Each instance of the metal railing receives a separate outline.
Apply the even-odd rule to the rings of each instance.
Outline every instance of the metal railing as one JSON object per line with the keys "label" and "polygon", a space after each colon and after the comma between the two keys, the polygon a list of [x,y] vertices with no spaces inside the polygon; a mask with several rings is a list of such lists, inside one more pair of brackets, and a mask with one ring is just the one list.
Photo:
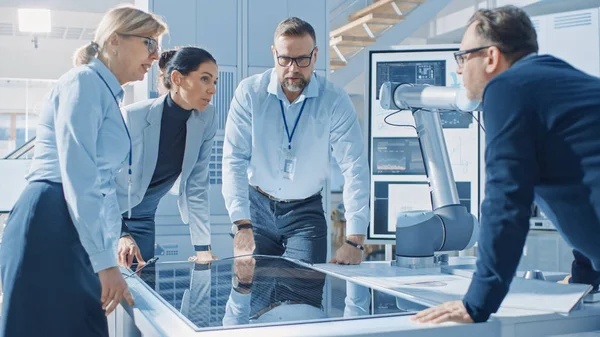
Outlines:
{"label": "metal railing", "polygon": [[338,5],[329,11],[329,27],[331,31],[342,26],[348,23],[348,16],[359,10],[360,10],[372,4],[374,0],[354,0],[350,1],[343,1]]}
{"label": "metal railing", "polygon": [[35,141],[36,137],[33,137],[24,144],[1,159],[8,159],[6,160],[15,159],[30,159],[33,157],[33,153],[35,146]]}

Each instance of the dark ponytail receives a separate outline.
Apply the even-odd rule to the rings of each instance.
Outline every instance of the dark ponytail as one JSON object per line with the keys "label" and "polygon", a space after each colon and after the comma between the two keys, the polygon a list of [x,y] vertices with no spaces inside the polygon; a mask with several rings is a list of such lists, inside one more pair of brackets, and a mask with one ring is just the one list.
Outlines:
{"label": "dark ponytail", "polygon": [[[206,62],[210,62],[217,63],[213,56],[207,51],[203,49],[195,47],[183,47],[175,52],[165,64],[166,68],[163,74],[163,85],[170,90],[172,86],[171,79],[171,74],[175,69],[185,76],[198,69],[200,65]],[[160,67],[163,56],[162,54],[159,63]]]}
{"label": "dark ponytail", "polygon": [[159,78],[162,82],[166,89],[170,90],[170,80],[168,84],[165,80],[165,74],[168,63],[173,57],[176,53],[178,49],[170,49],[163,51],[160,55],[160,57],[158,63],[160,71],[160,73]]}

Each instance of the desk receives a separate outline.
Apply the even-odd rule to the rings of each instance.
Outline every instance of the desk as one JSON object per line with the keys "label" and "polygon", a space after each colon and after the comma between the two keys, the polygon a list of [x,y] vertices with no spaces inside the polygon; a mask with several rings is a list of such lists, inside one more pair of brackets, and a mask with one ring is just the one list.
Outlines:
{"label": "desk", "polygon": [[[424,301],[414,301],[405,296],[397,296],[379,285],[362,281],[358,283],[335,273],[323,272],[319,266],[312,266],[278,257],[257,256],[214,261],[208,265],[200,265],[192,262],[158,263],[154,271],[154,284],[143,282],[144,275],[126,280],[137,304],[133,308],[123,303],[112,321],[114,325],[112,337],[151,336],[230,336],[234,333],[262,336],[462,336],[470,335],[495,336],[530,336],[593,331],[600,329],[600,306],[582,306],[568,315],[510,308],[502,308],[489,322],[477,324],[461,324],[423,325],[412,322],[409,317],[426,306]],[[246,280],[252,279],[251,294],[242,294],[232,288],[233,273]],[[372,263],[365,263],[360,267],[367,276],[372,271],[381,272],[381,264],[376,269]]]}

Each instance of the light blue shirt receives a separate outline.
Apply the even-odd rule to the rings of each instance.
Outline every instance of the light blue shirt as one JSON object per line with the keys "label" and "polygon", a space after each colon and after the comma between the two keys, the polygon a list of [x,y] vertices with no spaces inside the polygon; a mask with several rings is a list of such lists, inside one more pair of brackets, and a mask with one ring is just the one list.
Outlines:
{"label": "light blue shirt", "polygon": [[[331,148],[344,176],[343,200],[346,209],[347,235],[365,235],[369,217],[369,170],[361,131],[355,110],[349,97],[343,90],[315,73],[301,95],[291,105],[278,82],[276,70],[272,69],[262,74],[252,76],[242,81],[237,88],[231,104],[226,125],[223,152],[223,195],[231,220],[250,219],[248,191],[250,185],[259,187],[268,194],[280,199],[304,199],[321,191],[329,177]],[[288,138],[285,128],[280,103],[282,102],[290,134],[305,100],[305,106],[292,139],[290,155],[297,158],[293,181],[284,176],[284,164],[288,155]]]}
{"label": "light blue shirt", "polygon": [[115,192],[115,178],[117,171],[123,167],[129,152],[130,144],[118,104],[123,96],[123,91],[118,81],[111,71],[100,61],[94,58],[88,65],[80,66],[72,69],[61,77],[49,96],[46,104],[40,114],[34,156],[27,181],[46,180],[62,184],[68,208],[82,244],[88,254],[95,272],[117,265],[117,245],[121,227],[121,216]]}

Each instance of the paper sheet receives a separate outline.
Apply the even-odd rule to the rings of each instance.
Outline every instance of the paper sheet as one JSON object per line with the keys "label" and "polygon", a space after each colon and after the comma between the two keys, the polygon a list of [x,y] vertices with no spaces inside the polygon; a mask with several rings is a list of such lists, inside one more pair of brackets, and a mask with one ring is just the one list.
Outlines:
{"label": "paper sheet", "polygon": [[[420,299],[420,303],[430,303],[435,304],[462,299],[469,287],[471,279],[465,276],[442,274],[439,268],[433,268],[416,270],[391,266],[387,263],[363,264],[350,266],[331,264],[319,264],[312,267],[327,273],[331,273],[349,280],[385,289],[391,294],[407,298]],[[534,280],[528,280],[521,278],[514,278],[509,292],[502,304],[502,308],[512,308],[564,314],[569,313],[591,289],[591,286],[574,284],[564,285],[546,281]]]}

